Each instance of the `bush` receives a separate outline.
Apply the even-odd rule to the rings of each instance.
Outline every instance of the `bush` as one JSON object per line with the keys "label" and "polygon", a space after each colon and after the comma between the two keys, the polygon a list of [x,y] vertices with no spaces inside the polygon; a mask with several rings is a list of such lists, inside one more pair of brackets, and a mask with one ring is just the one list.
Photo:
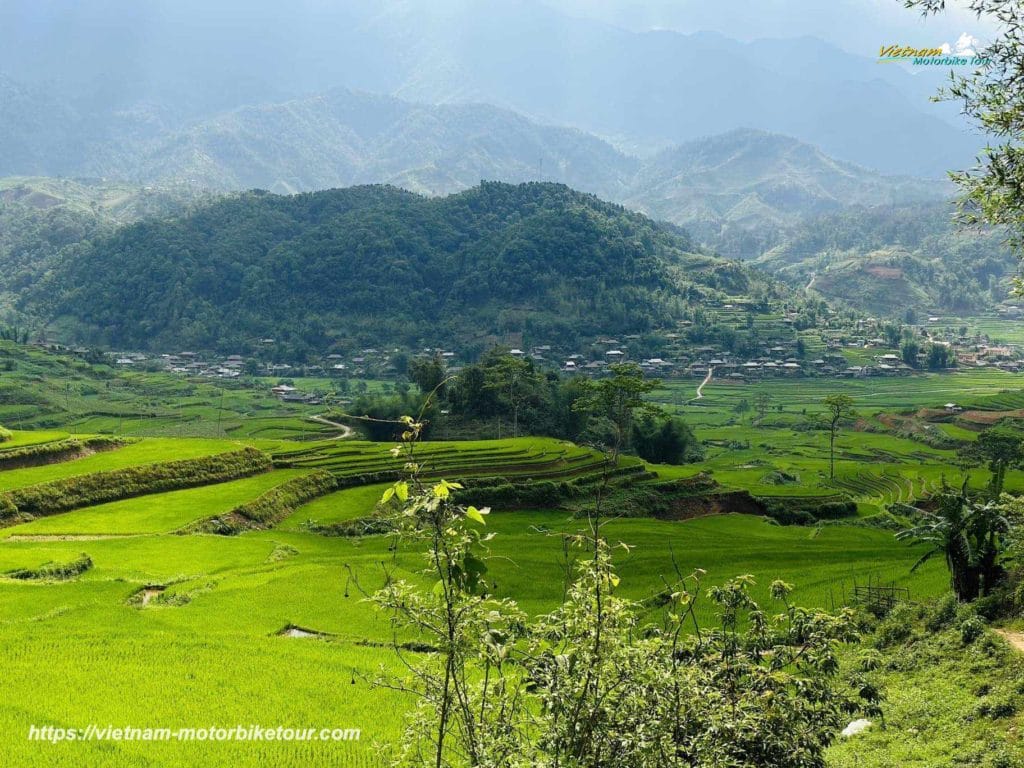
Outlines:
{"label": "bush", "polygon": [[640,420],[633,426],[632,437],[632,444],[638,456],[650,462],[669,464],[682,464],[697,461],[703,458],[703,448],[686,423],[677,417],[658,419],[649,416]]}
{"label": "bush", "polygon": [[13,437],[13,433],[0,425],[0,443],[8,441]]}
{"label": "bush", "polygon": [[937,632],[951,625],[957,614],[958,606],[955,596],[950,593],[946,595],[938,601],[930,612],[926,620],[926,628],[931,632]]}
{"label": "bush", "polygon": [[915,618],[914,607],[906,604],[898,604],[879,624],[875,632],[874,643],[877,648],[888,648],[899,644],[910,638],[913,632],[913,626]]}
{"label": "bush", "polygon": [[1015,700],[1009,696],[1004,695],[1002,696],[986,696],[978,704],[976,708],[976,713],[980,716],[987,717],[994,720],[1011,717],[1017,712],[1017,705]]}
{"label": "bush", "polygon": [[65,580],[70,579],[92,568],[94,563],[87,554],[83,553],[77,559],[67,563],[47,563],[35,569],[21,569],[8,572],[9,577],[21,580]]}
{"label": "bush", "polygon": [[985,625],[981,618],[975,616],[965,620],[961,623],[959,628],[961,640],[964,645],[970,645],[984,633]]}
{"label": "bush", "polygon": [[33,466],[64,461],[81,456],[87,453],[114,449],[133,442],[127,439],[102,436],[96,436],[91,438],[81,439],[73,438],[0,451],[0,469]]}
{"label": "bush", "polygon": [[767,515],[784,525],[797,524],[804,525],[813,524],[821,520],[836,520],[856,516],[857,512],[856,503],[848,498],[840,496],[829,496],[827,497],[813,497],[761,498],[760,500],[765,506]]}

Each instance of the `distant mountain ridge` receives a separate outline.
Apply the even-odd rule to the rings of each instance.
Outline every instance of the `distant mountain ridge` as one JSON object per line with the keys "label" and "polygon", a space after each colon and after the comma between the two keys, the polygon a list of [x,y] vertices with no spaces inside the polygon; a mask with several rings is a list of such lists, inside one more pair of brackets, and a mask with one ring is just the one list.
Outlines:
{"label": "distant mountain ridge", "polygon": [[[752,130],[739,130],[694,141],[661,152],[643,165],[623,202],[651,216],[685,226],[702,241],[712,244],[726,255],[745,258],[760,255],[761,251],[785,236],[785,232],[807,218],[853,206],[885,206],[930,203],[951,198],[955,190],[950,182],[887,176],[833,158],[814,147],[787,136]],[[754,237],[760,245],[741,242]]]}
{"label": "distant mountain ridge", "polygon": [[[391,184],[423,194],[442,195],[467,189],[486,179],[516,183],[535,180],[553,181],[595,194],[690,229],[703,242],[737,258],[757,256],[780,241],[780,233],[806,217],[852,205],[891,205],[943,199],[952,193],[948,183],[886,176],[837,160],[796,139],[748,128],[684,143],[643,160],[623,153],[602,139],[575,129],[540,124],[511,111],[483,104],[423,104],[337,88],[325,94],[284,102],[235,109],[175,130],[150,127],[142,136],[126,127],[112,128],[108,138],[94,137],[80,161],[71,161],[78,145],[38,153],[34,163],[16,159],[32,155],[0,157],[0,173],[27,166],[36,173],[118,178],[138,184],[167,184],[231,191],[256,188],[285,193],[376,183]],[[134,113],[125,120],[143,119]]]}
{"label": "distant mountain ridge", "polygon": [[[129,138],[160,123],[175,132],[237,107],[299,100],[340,86],[433,104],[486,103],[516,111],[540,122],[578,127],[630,150],[660,148],[746,126],[794,136],[846,161],[889,172],[939,178],[949,169],[969,166],[982,141],[967,132],[954,106],[929,103],[931,75],[877,66],[873,47],[857,56],[815,37],[739,41],[715,32],[681,33],[665,29],[632,30],[563,12],[539,0],[383,0],[377,2],[301,0],[286,5],[274,0],[109,0],[98,4],[75,0],[9,0],[0,6],[0,70],[33,85],[55,84],[77,113],[90,115],[88,135],[105,130],[96,119],[130,125]],[[18,168],[17,173],[53,172]]]}

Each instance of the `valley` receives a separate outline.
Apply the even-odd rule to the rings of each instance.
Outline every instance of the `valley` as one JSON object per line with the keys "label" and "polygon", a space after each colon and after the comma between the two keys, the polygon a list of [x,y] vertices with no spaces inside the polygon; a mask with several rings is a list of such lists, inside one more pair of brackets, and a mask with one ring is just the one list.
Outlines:
{"label": "valley", "polygon": [[1024,178],[1021,173],[1024,3],[983,0],[720,2],[689,0],[103,0],[0,0],[0,766],[88,768],[1016,768],[1024,765]]}

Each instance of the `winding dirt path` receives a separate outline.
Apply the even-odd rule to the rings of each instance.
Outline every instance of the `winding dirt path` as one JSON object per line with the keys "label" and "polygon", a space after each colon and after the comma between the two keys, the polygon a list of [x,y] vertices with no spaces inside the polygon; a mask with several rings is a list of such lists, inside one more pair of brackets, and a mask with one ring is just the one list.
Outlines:
{"label": "winding dirt path", "polygon": [[1024,652],[1024,632],[1020,632],[1002,629],[993,630],[1002,637],[1015,649],[1020,652]]}
{"label": "winding dirt path", "polygon": [[704,398],[703,389],[712,379],[714,370],[713,366],[709,366],[708,372],[704,379],[697,388],[695,397],[689,400],[684,404],[688,404]]}
{"label": "winding dirt path", "polygon": [[339,434],[328,439],[336,440],[345,439],[355,436],[355,430],[349,426],[329,420],[322,415],[314,415],[307,418],[313,421],[335,428],[339,430]]}
{"label": "winding dirt path", "polygon": [[817,276],[816,273],[812,273],[810,280],[804,288],[805,293],[809,293],[812,289]]}

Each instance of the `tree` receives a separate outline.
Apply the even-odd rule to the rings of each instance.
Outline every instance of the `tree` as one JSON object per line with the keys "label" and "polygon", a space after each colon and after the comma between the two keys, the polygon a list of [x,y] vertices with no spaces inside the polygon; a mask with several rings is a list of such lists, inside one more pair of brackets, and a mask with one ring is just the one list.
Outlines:
{"label": "tree", "polygon": [[932,371],[939,371],[951,367],[955,362],[955,357],[951,347],[944,344],[932,343],[927,347],[926,354],[926,364],[928,369]]}
{"label": "tree", "polygon": [[920,347],[916,341],[911,338],[907,338],[903,343],[901,347],[901,360],[907,365],[913,368],[918,368],[918,361],[917,357],[920,350]]}
{"label": "tree", "polygon": [[689,426],[679,417],[659,418],[649,415],[645,415],[635,420],[632,433],[632,444],[638,456],[650,462],[669,464],[681,464],[701,459],[703,454],[700,445]]}
{"label": "tree", "polygon": [[612,464],[617,463],[619,453],[630,445],[634,417],[641,414],[660,415],[661,409],[648,402],[645,396],[660,385],[660,380],[646,379],[641,368],[636,363],[617,363],[609,366],[611,377],[590,381],[586,384],[583,395],[573,404],[573,410],[587,415],[589,422],[588,430],[594,441],[604,446],[610,452]]}
{"label": "tree", "polygon": [[770,406],[772,398],[769,392],[762,390],[755,395],[754,401],[755,407],[759,420],[763,420]]}
{"label": "tree", "polygon": [[989,469],[992,473],[990,492],[992,500],[998,499],[1002,493],[1007,469],[1024,459],[1024,446],[1019,436],[1008,428],[994,427],[981,433],[976,441],[970,444],[960,451],[962,457],[971,461],[987,463]]}
{"label": "tree", "polygon": [[513,437],[518,437],[520,412],[525,405],[537,396],[538,384],[537,374],[532,362],[504,354],[496,363],[486,369],[485,387],[495,392],[506,404],[513,418]]}
{"label": "tree", "polygon": [[439,354],[429,358],[417,358],[408,363],[408,376],[420,389],[424,395],[428,395],[436,390],[446,378],[446,367],[443,359]]}
{"label": "tree", "polygon": [[493,597],[493,586],[487,582],[485,538],[480,531],[489,510],[455,503],[453,495],[462,486],[442,480],[427,484],[421,477],[415,451],[425,422],[406,416],[393,422],[403,427],[401,442],[391,453],[404,458],[411,474],[387,489],[380,502],[392,513],[386,518],[399,540],[425,551],[424,575],[433,587],[425,589],[387,573],[384,587],[366,596],[390,617],[397,632],[411,632],[431,647],[430,654],[408,654],[396,638],[392,648],[410,675],[401,677],[381,676],[373,681],[378,686],[409,693],[419,702],[409,717],[400,755],[402,765],[434,766],[506,766],[524,750],[523,735],[525,684],[522,674],[506,673],[513,644],[520,639],[525,617],[513,602]]}
{"label": "tree", "polygon": [[[1010,245],[1019,251],[1024,244],[1024,148],[1020,145],[1024,134],[1024,50],[1024,4],[1005,0],[970,0],[967,7],[976,14],[992,17],[999,25],[1000,33],[986,48],[975,52],[980,62],[969,76],[951,73],[949,86],[939,92],[936,99],[960,101],[962,112],[993,140],[983,151],[977,167],[966,171],[951,172],[951,177],[962,191],[957,219],[965,225],[985,224],[1006,228]],[[945,0],[906,0],[907,7],[920,9],[927,15],[942,12],[945,8]],[[1017,280],[1017,293],[1022,292],[1022,283]]]}
{"label": "tree", "polygon": [[825,397],[822,402],[826,409],[826,421],[829,432],[830,472],[830,480],[834,480],[835,458],[835,442],[841,422],[851,417],[855,414],[853,398],[844,394],[835,394]]}
{"label": "tree", "polygon": [[951,586],[958,599],[963,602],[972,601],[980,595],[988,595],[1003,577],[1003,570],[999,562],[999,557],[1006,544],[1011,528],[1005,507],[995,500],[979,505],[968,496],[966,479],[958,493],[945,486],[934,500],[934,509],[922,509],[904,506],[901,510],[918,518],[918,524],[897,534],[897,539],[928,544],[929,548],[914,565],[915,569],[935,556],[942,554],[949,570]]}

